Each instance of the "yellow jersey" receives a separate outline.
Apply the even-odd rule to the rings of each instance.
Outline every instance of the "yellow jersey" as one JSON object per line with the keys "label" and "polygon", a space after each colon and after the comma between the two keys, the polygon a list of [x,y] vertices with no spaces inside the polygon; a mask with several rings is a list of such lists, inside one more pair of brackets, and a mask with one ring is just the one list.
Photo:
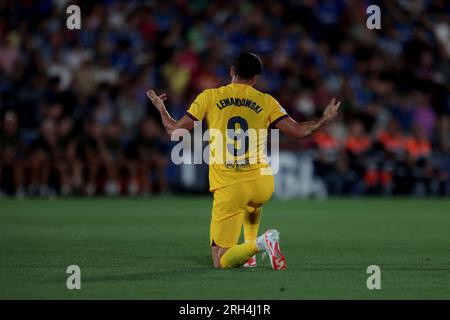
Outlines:
{"label": "yellow jersey", "polygon": [[187,113],[194,121],[201,121],[205,118],[208,129],[210,154],[209,161],[209,182],[211,191],[237,183],[259,179],[264,175],[272,174],[268,163],[265,158],[265,148],[268,128],[288,115],[281,106],[271,95],[263,93],[246,84],[233,83],[217,88],[204,90],[195,100],[188,109]]}

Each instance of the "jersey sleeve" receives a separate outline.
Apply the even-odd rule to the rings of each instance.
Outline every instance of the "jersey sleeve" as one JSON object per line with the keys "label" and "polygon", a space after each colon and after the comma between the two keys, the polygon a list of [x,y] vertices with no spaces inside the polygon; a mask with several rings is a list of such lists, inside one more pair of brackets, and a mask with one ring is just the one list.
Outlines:
{"label": "jersey sleeve", "polygon": [[269,96],[270,100],[269,104],[270,108],[269,121],[273,127],[277,122],[278,122],[283,119],[287,117],[288,117],[288,115],[286,111],[279,103],[276,99],[271,96]]}
{"label": "jersey sleeve", "polygon": [[208,103],[208,93],[205,91],[201,92],[192,103],[188,109],[186,113],[190,117],[195,121],[202,121],[206,115]]}

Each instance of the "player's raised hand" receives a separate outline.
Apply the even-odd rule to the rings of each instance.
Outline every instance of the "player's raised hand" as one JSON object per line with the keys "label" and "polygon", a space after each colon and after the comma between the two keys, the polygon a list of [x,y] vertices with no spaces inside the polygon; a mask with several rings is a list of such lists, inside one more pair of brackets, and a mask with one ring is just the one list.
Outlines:
{"label": "player's raised hand", "polygon": [[334,97],[329,104],[327,106],[323,113],[322,119],[326,121],[324,122],[329,122],[331,121],[337,116],[339,108],[341,104],[341,102],[336,100]]}
{"label": "player's raised hand", "polygon": [[164,100],[168,99],[167,98],[167,94],[165,93],[164,93],[158,96],[155,92],[154,90],[150,89],[147,92],[147,96],[151,101],[155,107],[159,110],[162,110],[160,109],[164,108]]}

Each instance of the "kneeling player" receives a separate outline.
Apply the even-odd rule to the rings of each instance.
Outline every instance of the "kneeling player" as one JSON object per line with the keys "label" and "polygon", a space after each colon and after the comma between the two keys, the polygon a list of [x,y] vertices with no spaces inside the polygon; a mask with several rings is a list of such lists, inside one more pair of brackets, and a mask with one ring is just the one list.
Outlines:
{"label": "kneeling player", "polygon": [[[217,268],[232,268],[244,265],[256,266],[254,255],[260,252],[266,252],[270,259],[273,270],[282,270],[286,268],[286,260],[280,249],[278,231],[272,229],[257,237],[262,207],[270,198],[274,190],[274,180],[267,162],[261,161],[259,157],[251,158],[261,150],[262,139],[257,139],[256,143],[248,143],[249,135],[245,134],[250,129],[259,132],[272,126],[293,137],[299,139],[307,137],[331,121],[337,114],[340,104],[333,99],[326,108],[321,118],[316,121],[298,123],[288,116],[286,112],[271,95],[260,92],[253,87],[262,71],[262,64],[259,58],[251,53],[240,53],[230,70],[231,83],[225,86],[203,91],[191,105],[184,117],[177,121],[170,116],[164,104],[165,94],[158,96],[152,89],[147,92],[149,98],[160,113],[163,125],[170,135],[177,129],[193,130],[195,121],[206,120],[209,129],[215,129],[224,137],[230,137],[230,130],[234,132],[239,131],[238,135],[231,134],[234,144],[224,143],[218,139],[210,139],[210,150],[224,150],[222,161],[210,161],[209,171],[210,189],[214,196],[210,231],[213,265]],[[243,162],[228,162],[230,153],[235,158],[244,158]],[[242,226],[244,230],[245,243],[238,244]]]}

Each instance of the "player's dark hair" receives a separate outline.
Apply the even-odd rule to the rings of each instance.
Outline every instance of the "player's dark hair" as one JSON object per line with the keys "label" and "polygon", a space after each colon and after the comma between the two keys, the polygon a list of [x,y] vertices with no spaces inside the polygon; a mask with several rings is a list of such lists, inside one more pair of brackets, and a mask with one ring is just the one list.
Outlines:
{"label": "player's dark hair", "polygon": [[263,66],[261,61],[259,57],[253,53],[247,52],[241,52],[235,60],[233,64],[236,74],[239,78],[244,79],[250,79],[257,75],[260,75],[262,72]]}

